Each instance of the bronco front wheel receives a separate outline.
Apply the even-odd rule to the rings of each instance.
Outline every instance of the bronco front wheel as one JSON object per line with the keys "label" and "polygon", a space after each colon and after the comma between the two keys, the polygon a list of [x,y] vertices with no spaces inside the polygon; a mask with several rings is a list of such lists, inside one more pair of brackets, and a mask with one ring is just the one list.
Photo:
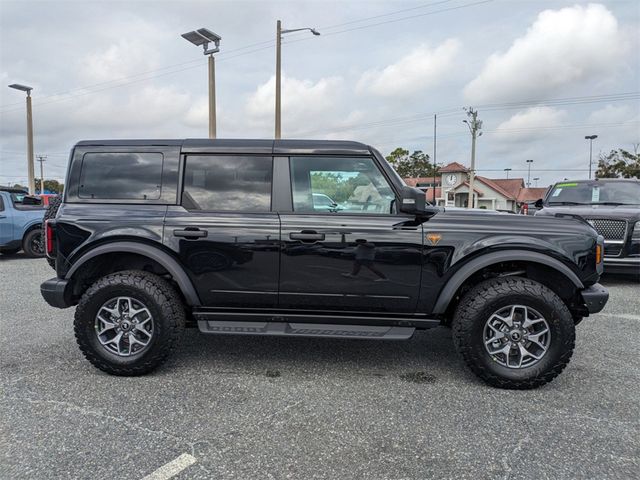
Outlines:
{"label": "bronco front wheel", "polygon": [[497,387],[515,389],[526,389],[538,387],[552,380],[566,367],[573,352],[575,341],[575,325],[571,314],[565,304],[555,293],[545,286],[529,279],[516,277],[501,277],[482,282],[465,295],[458,306],[453,321],[453,337],[456,348],[471,370],[488,383]]}

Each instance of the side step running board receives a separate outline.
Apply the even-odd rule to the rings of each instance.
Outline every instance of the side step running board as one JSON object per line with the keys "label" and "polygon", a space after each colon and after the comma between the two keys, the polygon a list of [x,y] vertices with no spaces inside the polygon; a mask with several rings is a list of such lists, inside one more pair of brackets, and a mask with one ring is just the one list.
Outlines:
{"label": "side step running board", "polygon": [[415,331],[415,327],[381,326],[355,325],[321,324],[278,322],[225,321],[213,320],[198,320],[199,330],[204,333],[246,335],[284,336],[305,337],[346,338],[356,338],[390,340],[402,340],[410,338]]}

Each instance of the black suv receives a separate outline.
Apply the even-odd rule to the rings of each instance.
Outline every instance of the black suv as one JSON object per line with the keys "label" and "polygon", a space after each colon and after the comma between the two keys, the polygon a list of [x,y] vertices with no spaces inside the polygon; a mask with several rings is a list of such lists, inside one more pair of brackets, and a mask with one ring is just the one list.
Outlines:
{"label": "black suv", "polygon": [[543,208],[535,213],[539,216],[556,215],[560,214],[577,215],[585,219],[600,234],[604,237],[604,269],[606,273],[625,273],[640,276],[640,179],[597,179],[592,180],[564,181],[556,184],[548,190],[544,200],[538,202],[538,206]]}
{"label": "black suv", "polygon": [[597,283],[602,271],[602,238],[588,225],[577,219],[541,218],[460,211],[450,212],[425,204],[424,192],[406,186],[377,150],[357,142],[284,140],[140,140],[132,141],[82,141],[72,150],[62,205],[46,222],[46,246],[49,257],[55,259],[56,277],[41,284],[42,295],[50,305],[62,308],[76,305],[75,333],[82,352],[96,367],[116,375],[139,375],[155,369],[174,350],[184,326],[196,325],[202,333],[374,339],[407,339],[417,330],[451,324],[455,346],[471,369],[489,384],[507,388],[533,388],[554,379],[568,363],[574,349],[575,325],[584,317],[603,309],[609,293]]}

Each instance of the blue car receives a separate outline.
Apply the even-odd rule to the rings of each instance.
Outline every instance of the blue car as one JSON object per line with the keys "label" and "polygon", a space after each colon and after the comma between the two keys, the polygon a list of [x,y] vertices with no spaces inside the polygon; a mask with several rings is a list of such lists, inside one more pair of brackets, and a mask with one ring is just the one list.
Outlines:
{"label": "blue car", "polygon": [[27,192],[19,189],[5,188],[0,188],[0,253],[7,255],[14,254],[22,249],[27,257],[44,257],[44,243],[42,237],[42,223],[46,208],[39,199],[28,196]]}

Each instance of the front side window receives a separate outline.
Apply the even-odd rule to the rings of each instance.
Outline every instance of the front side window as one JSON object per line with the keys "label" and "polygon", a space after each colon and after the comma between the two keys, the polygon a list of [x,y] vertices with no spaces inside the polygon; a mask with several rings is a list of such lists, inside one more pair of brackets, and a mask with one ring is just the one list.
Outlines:
{"label": "front side window", "polygon": [[386,179],[371,158],[319,157],[290,157],[292,182],[293,208],[295,212],[304,213],[360,214],[388,214],[393,212],[395,196]]}
{"label": "front side window", "polygon": [[271,206],[272,163],[272,157],[244,156],[203,156],[188,156],[186,162],[182,205],[189,210],[226,211],[265,212],[270,210]]}
{"label": "front side window", "polygon": [[85,153],[82,162],[78,194],[80,198],[92,199],[133,200],[156,200],[160,198],[162,177],[163,153],[111,152],[96,153]]}

